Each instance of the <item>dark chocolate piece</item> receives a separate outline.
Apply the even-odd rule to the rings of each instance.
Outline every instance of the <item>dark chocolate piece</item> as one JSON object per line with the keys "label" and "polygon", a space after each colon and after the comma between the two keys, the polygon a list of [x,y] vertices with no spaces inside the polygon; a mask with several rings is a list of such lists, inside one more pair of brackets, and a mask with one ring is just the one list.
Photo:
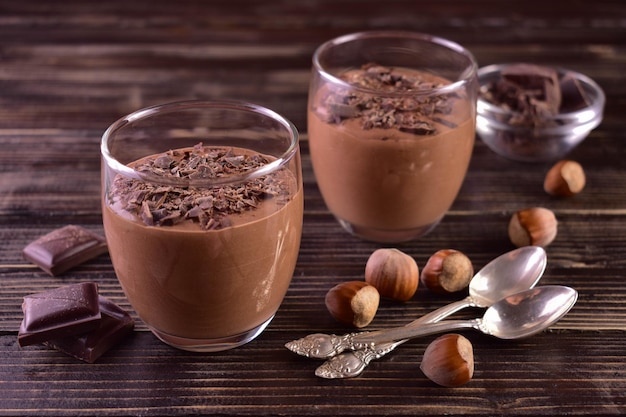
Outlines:
{"label": "dark chocolate piece", "polygon": [[82,227],[74,225],[69,225],[53,231],[43,236],[30,244],[23,249],[23,255],[25,259],[37,265],[52,276],[59,275],[68,270],[88,260],[107,252],[106,240],[102,237]]}
{"label": "dark chocolate piece", "polygon": [[525,114],[529,117],[536,118],[543,118],[552,116],[558,114],[561,103],[561,95],[557,72],[553,69],[530,64],[517,64],[505,68],[502,72],[502,82],[507,84],[507,89],[514,95],[516,104],[513,109]]}
{"label": "dark chocolate piece", "polygon": [[43,342],[55,338],[85,333],[96,329],[99,325],[101,317],[98,299],[98,289],[96,283],[81,283],[61,287],[40,293],[25,296],[22,306],[24,317],[18,333],[18,342],[20,346],[25,346]]}
{"label": "dark chocolate piece", "polygon": [[93,363],[101,356],[111,348],[118,343],[129,333],[134,329],[134,321],[128,313],[113,302],[100,295],[99,300],[100,311],[102,316],[100,326],[91,332],[85,334],[61,338],[57,338],[44,342],[44,345],[58,350],[85,362]]}
{"label": "dark chocolate piece", "polygon": [[502,76],[505,81],[509,81],[515,84],[518,90],[518,94],[526,96],[533,105],[545,108],[538,111],[541,115],[548,116],[558,114],[561,103],[561,94],[558,73],[555,69],[529,64],[516,64],[503,69]]}
{"label": "dark chocolate piece", "polygon": [[564,113],[577,111],[589,106],[591,101],[575,76],[568,72],[560,79],[560,86],[562,94],[561,112]]}

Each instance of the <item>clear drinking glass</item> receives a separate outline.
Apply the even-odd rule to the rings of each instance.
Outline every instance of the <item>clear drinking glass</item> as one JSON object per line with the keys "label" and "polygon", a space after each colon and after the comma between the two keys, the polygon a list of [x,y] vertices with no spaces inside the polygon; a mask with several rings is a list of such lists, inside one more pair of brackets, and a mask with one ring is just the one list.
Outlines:
{"label": "clear drinking glass", "polygon": [[368,240],[383,242],[398,242],[410,240],[426,234],[437,225],[453,203],[464,180],[474,145],[477,95],[477,65],[471,53],[459,45],[444,39],[420,33],[380,31],[351,34],[331,40],[321,45],[314,54],[308,106],[308,131],[313,168],[322,196],[329,209],[348,232]]}
{"label": "clear drinking glass", "polygon": [[301,238],[303,211],[302,175],[297,130],[291,122],[270,110],[253,104],[234,102],[185,101],[152,107],[137,111],[113,123],[102,137],[102,207],[104,228],[115,272],[128,299],[139,316],[159,339],[171,345],[185,350],[209,352],[233,348],[254,339],[268,325],[282,302],[294,272]]}

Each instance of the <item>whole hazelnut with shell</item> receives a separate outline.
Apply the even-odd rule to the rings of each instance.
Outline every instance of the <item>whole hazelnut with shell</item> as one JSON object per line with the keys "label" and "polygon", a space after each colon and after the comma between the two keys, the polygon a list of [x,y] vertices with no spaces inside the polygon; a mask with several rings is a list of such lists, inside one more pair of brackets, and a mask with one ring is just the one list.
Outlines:
{"label": "whole hazelnut with shell", "polygon": [[510,220],[508,228],[508,232],[511,242],[518,247],[527,246],[531,245],[545,247],[549,245],[556,237],[557,233],[558,223],[554,212],[546,208],[540,207],[533,207],[521,210],[513,214]]}
{"label": "whole hazelnut with shell", "polygon": [[448,294],[460,291],[467,288],[473,276],[474,272],[473,266],[469,258],[463,253],[457,250],[451,249],[443,249],[434,253],[428,260],[421,273],[421,282],[430,290],[439,294]]}
{"label": "whole hazelnut with shell", "polygon": [[460,334],[446,334],[439,337],[429,344],[424,353],[420,368],[425,375],[432,381],[442,386],[449,387],[455,387],[466,384],[472,379],[474,372],[474,362],[473,347],[470,341]]}
{"label": "whole hazelnut with shell", "polygon": [[381,296],[400,301],[407,301],[412,298],[417,290],[419,283],[419,269],[415,260],[409,255],[397,249],[391,248],[383,248],[375,251],[371,254],[366,264],[365,271],[365,281],[377,288]]}
{"label": "whole hazelnut with shell", "polygon": [[548,171],[544,180],[544,190],[549,194],[559,197],[570,197],[581,192],[585,186],[586,182],[586,178],[584,170],[578,162],[571,160],[561,160],[552,166],[550,170]]}
{"label": "whole hazelnut with shell", "polygon": [[366,327],[375,318],[379,304],[380,296],[378,291],[374,286],[362,281],[348,281],[337,285],[328,291],[325,297],[325,303],[327,308],[333,317],[341,323],[358,328]]}

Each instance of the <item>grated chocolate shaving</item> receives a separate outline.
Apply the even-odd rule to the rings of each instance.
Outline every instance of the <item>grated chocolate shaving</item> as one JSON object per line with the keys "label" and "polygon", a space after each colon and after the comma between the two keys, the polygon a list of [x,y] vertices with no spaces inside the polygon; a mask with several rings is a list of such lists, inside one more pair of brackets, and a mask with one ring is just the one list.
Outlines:
{"label": "grated chocolate shaving", "polygon": [[[287,169],[281,169],[270,174],[250,180],[243,184],[215,186],[211,188],[168,186],[161,186],[121,176],[116,176],[110,191],[109,198],[115,202],[119,202],[126,211],[140,218],[147,226],[167,226],[177,224],[185,220],[199,223],[204,230],[225,228],[230,225],[227,215],[241,213],[256,208],[261,201],[271,198],[276,198],[279,204],[285,204],[289,199],[293,178]],[[204,147],[201,143],[189,149],[171,150],[166,153],[146,158],[136,162],[132,167],[139,172],[147,172],[160,177],[192,179],[216,179],[231,175],[243,174],[272,162],[268,157],[257,153],[240,152],[232,148]]]}
{"label": "grated chocolate shaving", "polygon": [[[377,96],[352,90],[346,91],[333,91],[323,98],[321,106],[317,111],[321,118],[329,123],[339,124],[346,119],[360,118],[363,129],[381,128],[385,129],[394,128],[418,135],[431,135],[437,133],[437,123],[441,123],[447,126],[457,126],[453,122],[447,121],[439,116],[451,114],[452,108],[450,100],[455,94],[394,98]],[[428,81],[416,75],[398,71],[391,68],[370,63],[365,65],[358,71],[349,72],[340,76],[343,80],[353,85],[385,93],[404,93],[429,91],[444,85]]]}

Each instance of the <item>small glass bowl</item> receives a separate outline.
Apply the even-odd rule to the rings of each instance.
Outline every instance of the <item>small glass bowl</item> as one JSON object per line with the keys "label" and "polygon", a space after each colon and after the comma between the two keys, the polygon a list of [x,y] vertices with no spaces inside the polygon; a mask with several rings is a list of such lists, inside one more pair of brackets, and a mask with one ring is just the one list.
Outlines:
{"label": "small glass bowl", "polygon": [[[569,70],[557,68],[559,76],[567,72],[577,80],[587,97],[590,104],[584,108],[573,112],[563,113],[545,119],[547,126],[514,126],[508,122],[516,113],[493,104],[486,101],[479,96],[477,104],[477,122],[476,131],[484,143],[497,154],[513,160],[525,162],[542,162],[558,160],[569,152],[586,138],[590,131],[597,127],[602,122],[605,99],[605,94],[598,84],[585,75]],[[479,83],[481,87],[500,78],[500,73],[503,69],[515,64],[498,64],[480,68],[478,72]]]}

